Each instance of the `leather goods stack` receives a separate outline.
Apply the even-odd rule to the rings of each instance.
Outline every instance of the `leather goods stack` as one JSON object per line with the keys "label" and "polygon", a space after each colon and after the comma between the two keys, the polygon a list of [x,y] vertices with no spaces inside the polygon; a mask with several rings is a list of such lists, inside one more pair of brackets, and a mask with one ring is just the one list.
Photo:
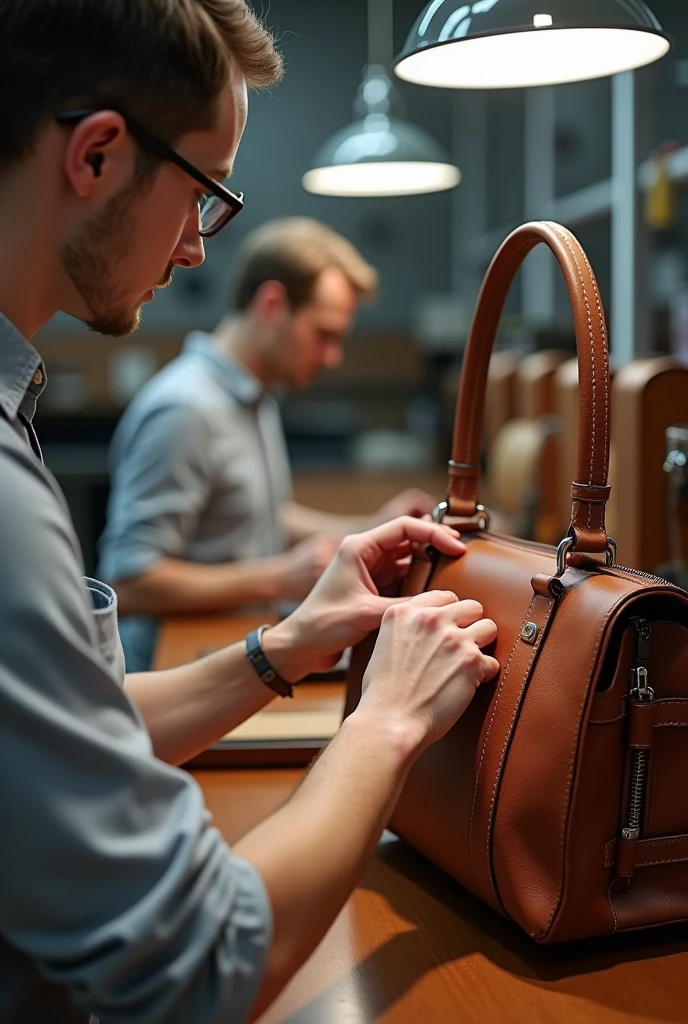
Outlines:
{"label": "leather goods stack", "polygon": [[520,360],[518,354],[512,351],[501,351],[493,354],[490,360],[486,386],[486,402],[484,428],[484,444],[486,452],[489,452],[499,432],[516,414],[517,373]]}
{"label": "leather goods stack", "polygon": [[[595,277],[583,249],[568,230],[550,222],[518,228],[503,244],[489,270],[478,302],[462,373],[447,499],[436,509],[436,518],[459,526],[469,550],[456,561],[429,552],[414,559],[404,593],[440,589],[478,600],[500,629],[495,654],[502,667],[498,679],[481,687],[468,711],[445,738],[422,755],[410,773],[390,822],[390,828],[499,912],[514,920],[537,942],[552,943],[688,919],[688,681],[688,594],[663,580],[616,565],[615,546],[605,529],[610,421],[609,372],[605,318]],[[488,362],[508,289],[526,254],[543,241],[551,248],[563,272],[573,307],[579,363],[579,442],[569,532],[557,550],[490,532],[488,514],[477,503],[481,427]],[[346,713],[356,707],[374,636],[354,651]]]}
{"label": "leather goods stack", "polygon": [[[527,355],[518,362],[514,383],[515,415],[503,423],[487,450],[487,471],[486,492],[492,513],[498,513],[505,532],[522,537],[551,543],[559,536],[558,509],[558,473],[559,424],[555,414],[555,396],[554,381],[558,369],[567,358],[567,353],[557,350],[545,350]],[[485,416],[488,421],[492,418],[495,389],[492,385],[495,359],[493,354],[488,371]]]}
{"label": "leather goods stack", "polygon": [[[637,359],[618,370],[612,390],[613,415],[612,444],[616,454],[612,473],[614,527],[620,560],[648,572],[656,572],[658,566],[668,563],[673,556],[670,549],[671,525],[669,520],[670,480],[664,469],[667,428],[688,420],[688,369],[669,357]],[[688,530],[684,524],[682,545],[688,542]]]}

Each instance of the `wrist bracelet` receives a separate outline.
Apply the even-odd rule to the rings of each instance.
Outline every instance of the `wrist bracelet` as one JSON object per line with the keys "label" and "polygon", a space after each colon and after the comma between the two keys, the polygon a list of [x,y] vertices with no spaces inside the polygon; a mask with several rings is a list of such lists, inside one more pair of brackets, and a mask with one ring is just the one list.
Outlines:
{"label": "wrist bracelet", "polygon": [[271,628],[267,625],[263,625],[248,633],[246,640],[246,656],[263,683],[281,697],[293,697],[293,686],[277,674],[266,657],[262,645],[262,636],[265,630]]}

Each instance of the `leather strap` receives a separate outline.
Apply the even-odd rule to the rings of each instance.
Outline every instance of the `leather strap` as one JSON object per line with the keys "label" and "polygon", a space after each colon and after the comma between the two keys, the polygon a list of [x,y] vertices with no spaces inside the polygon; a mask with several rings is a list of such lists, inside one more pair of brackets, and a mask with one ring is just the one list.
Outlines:
{"label": "leather strap", "polygon": [[556,606],[554,599],[535,592],[523,623],[502,673],[497,691],[492,702],[492,710],[482,734],[482,746],[476,772],[469,835],[471,861],[475,880],[483,899],[497,910],[503,913],[493,875],[491,850],[492,830],[502,770],[523,699],[540,649]]}
{"label": "leather strap", "polygon": [[[663,864],[680,863],[688,861],[688,835],[677,835],[673,836],[639,840],[633,843],[634,853],[634,865],[636,869],[655,866]],[[623,840],[613,840],[605,847],[605,867],[609,868],[615,865],[618,855],[619,846],[623,844]]]}
{"label": "leather strap", "polygon": [[542,243],[548,245],[558,262],[565,279],[573,311],[579,363],[579,432],[576,482],[572,486],[571,528],[575,551],[604,552],[607,547],[605,512],[609,491],[607,483],[609,454],[609,369],[606,323],[598,286],[587,256],[572,233],[554,222],[529,223],[513,232],[498,251],[487,273],[479,298],[466,350],[456,415],[448,493],[449,511],[452,516],[470,519],[475,516],[478,499],[478,472],[483,414],[489,363],[498,326],[508,291],[519,268],[532,249]]}

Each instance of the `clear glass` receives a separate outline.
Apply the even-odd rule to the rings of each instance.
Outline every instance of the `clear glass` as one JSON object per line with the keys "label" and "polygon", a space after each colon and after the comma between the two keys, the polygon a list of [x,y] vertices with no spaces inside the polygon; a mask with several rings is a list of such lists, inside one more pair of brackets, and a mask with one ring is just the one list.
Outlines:
{"label": "clear glass", "polygon": [[200,233],[204,236],[209,236],[217,233],[233,217],[234,213],[227,203],[216,196],[212,195],[201,202],[199,209],[199,215]]}

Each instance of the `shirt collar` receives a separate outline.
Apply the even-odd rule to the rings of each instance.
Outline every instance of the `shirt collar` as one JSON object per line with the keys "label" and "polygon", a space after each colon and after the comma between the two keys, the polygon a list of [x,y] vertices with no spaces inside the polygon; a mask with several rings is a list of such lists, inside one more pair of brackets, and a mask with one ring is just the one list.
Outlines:
{"label": "shirt collar", "polygon": [[35,412],[37,399],[44,389],[46,382],[45,371],[39,354],[6,317],[0,314],[0,406],[9,420],[16,420],[20,413],[31,422]]}
{"label": "shirt collar", "polygon": [[213,366],[217,383],[242,404],[247,406],[257,404],[265,392],[263,385],[243,366],[229,354],[218,350],[210,334],[200,331],[191,333],[185,340],[184,351],[199,355]]}

